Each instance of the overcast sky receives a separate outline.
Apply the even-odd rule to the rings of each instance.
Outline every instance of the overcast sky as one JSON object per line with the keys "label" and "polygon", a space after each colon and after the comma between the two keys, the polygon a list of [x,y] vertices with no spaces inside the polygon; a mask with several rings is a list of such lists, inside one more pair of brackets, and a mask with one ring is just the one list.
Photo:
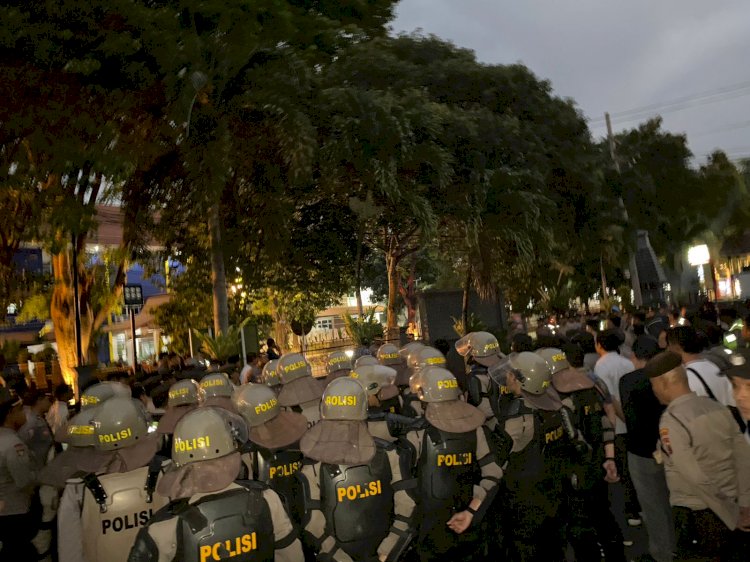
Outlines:
{"label": "overcast sky", "polygon": [[[721,147],[733,158],[750,156],[750,0],[401,0],[393,26],[394,32],[421,30],[426,34],[434,34],[475,51],[480,62],[501,64],[523,62],[538,76],[550,80],[557,95],[573,98],[589,119],[594,136],[604,136],[603,113],[608,110],[611,114],[687,98],[683,103],[692,107],[663,114],[666,129],[677,132],[686,132],[693,152],[701,161],[714,148]],[[635,126],[641,120],[628,121],[612,118],[615,131]],[[697,94],[713,94],[699,100]],[[721,101],[701,103],[707,99]]]}

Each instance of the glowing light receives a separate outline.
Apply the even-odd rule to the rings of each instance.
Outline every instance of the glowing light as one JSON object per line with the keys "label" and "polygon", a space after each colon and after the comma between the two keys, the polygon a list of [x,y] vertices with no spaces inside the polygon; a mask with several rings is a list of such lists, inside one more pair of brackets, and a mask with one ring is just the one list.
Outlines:
{"label": "glowing light", "polygon": [[688,249],[688,261],[691,266],[698,266],[708,264],[710,261],[710,257],[709,250],[707,245],[704,244],[702,245],[693,246]]}

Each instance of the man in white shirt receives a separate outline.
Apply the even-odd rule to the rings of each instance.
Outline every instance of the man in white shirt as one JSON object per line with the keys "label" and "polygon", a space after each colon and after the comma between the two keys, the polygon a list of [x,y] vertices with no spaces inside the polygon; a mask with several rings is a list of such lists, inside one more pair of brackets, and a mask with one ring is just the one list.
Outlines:
{"label": "man in white shirt", "polygon": [[619,387],[619,381],[622,376],[635,370],[633,363],[628,359],[619,355],[618,350],[622,342],[621,335],[616,329],[601,331],[596,338],[596,350],[599,357],[594,368],[594,372],[606,385],[612,396],[618,416],[615,429],[617,435],[624,435],[627,431],[621,406]]}
{"label": "man in white shirt", "polygon": [[[627,430],[621,403],[619,382],[623,376],[635,370],[634,364],[628,359],[620,355],[618,351],[624,340],[622,333],[616,329],[601,331],[596,338],[596,351],[599,356],[594,369],[594,374],[600,378],[606,385],[611,395],[616,414],[615,433],[615,455],[622,486],[615,484],[614,492],[621,497],[625,506],[626,516],[629,525],[636,526],[641,523],[640,514],[640,507],[627,465],[625,437]],[[625,544],[632,543],[628,538]]]}
{"label": "man in white shirt", "polygon": [[687,372],[689,388],[699,396],[705,396],[715,400],[726,406],[735,406],[731,384],[727,377],[721,375],[719,366],[699,355],[704,349],[695,329],[690,326],[678,326],[669,330],[667,335],[668,349],[680,355]]}

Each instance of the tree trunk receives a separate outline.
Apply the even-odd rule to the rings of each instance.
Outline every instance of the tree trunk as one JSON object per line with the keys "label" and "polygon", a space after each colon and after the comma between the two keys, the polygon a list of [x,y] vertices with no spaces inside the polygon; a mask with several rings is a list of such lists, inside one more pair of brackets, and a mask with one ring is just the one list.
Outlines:
{"label": "tree trunk", "polygon": [[469,305],[469,300],[472,274],[472,269],[470,265],[467,265],[466,275],[463,289],[462,308],[462,314],[461,318],[462,324],[462,337],[468,333]]}
{"label": "tree trunk", "polygon": [[397,300],[398,294],[398,285],[399,283],[396,256],[391,253],[386,253],[386,261],[388,281],[387,327],[386,339],[391,341],[399,339],[398,314]]}
{"label": "tree trunk", "polygon": [[[58,348],[58,356],[63,378],[74,390],[75,394],[79,396],[77,373],[75,369],[79,363],[76,348],[74,297],[73,289],[70,284],[63,282],[56,282],[51,301],[51,317],[54,327],[56,340]],[[86,303],[82,303],[81,310],[81,350],[86,358],[93,330],[93,320],[90,306]],[[57,255],[53,261],[53,266],[56,270],[54,274],[57,278],[59,268],[64,266],[66,260]]]}
{"label": "tree trunk", "polygon": [[364,220],[360,219],[357,242],[355,265],[355,291],[358,314],[361,319],[364,315],[364,312],[361,291],[361,279],[362,269],[361,265],[364,233],[365,227]]}
{"label": "tree trunk", "polygon": [[208,222],[210,234],[210,244],[212,272],[213,312],[214,331],[216,336],[227,332],[229,325],[227,287],[223,249],[221,241],[221,225],[219,209],[219,201],[216,201],[209,210]]}

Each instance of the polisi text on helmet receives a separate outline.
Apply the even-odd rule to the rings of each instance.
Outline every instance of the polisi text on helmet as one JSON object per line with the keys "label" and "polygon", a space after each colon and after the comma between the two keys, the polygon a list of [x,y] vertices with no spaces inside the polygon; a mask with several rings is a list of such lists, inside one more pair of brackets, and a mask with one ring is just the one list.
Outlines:
{"label": "polisi text on helmet", "polygon": [[333,396],[327,396],[325,399],[325,404],[329,406],[349,406],[349,407],[357,405],[357,396]]}
{"label": "polisi text on helmet", "polygon": [[174,438],[174,452],[185,452],[201,448],[202,449],[210,447],[210,439],[208,435],[204,436],[185,440],[178,438]]}
{"label": "polisi text on helmet", "polygon": [[268,401],[255,406],[255,413],[258,414],[269,411],[275,407],[278,403],[277,398],[273,398]]}

